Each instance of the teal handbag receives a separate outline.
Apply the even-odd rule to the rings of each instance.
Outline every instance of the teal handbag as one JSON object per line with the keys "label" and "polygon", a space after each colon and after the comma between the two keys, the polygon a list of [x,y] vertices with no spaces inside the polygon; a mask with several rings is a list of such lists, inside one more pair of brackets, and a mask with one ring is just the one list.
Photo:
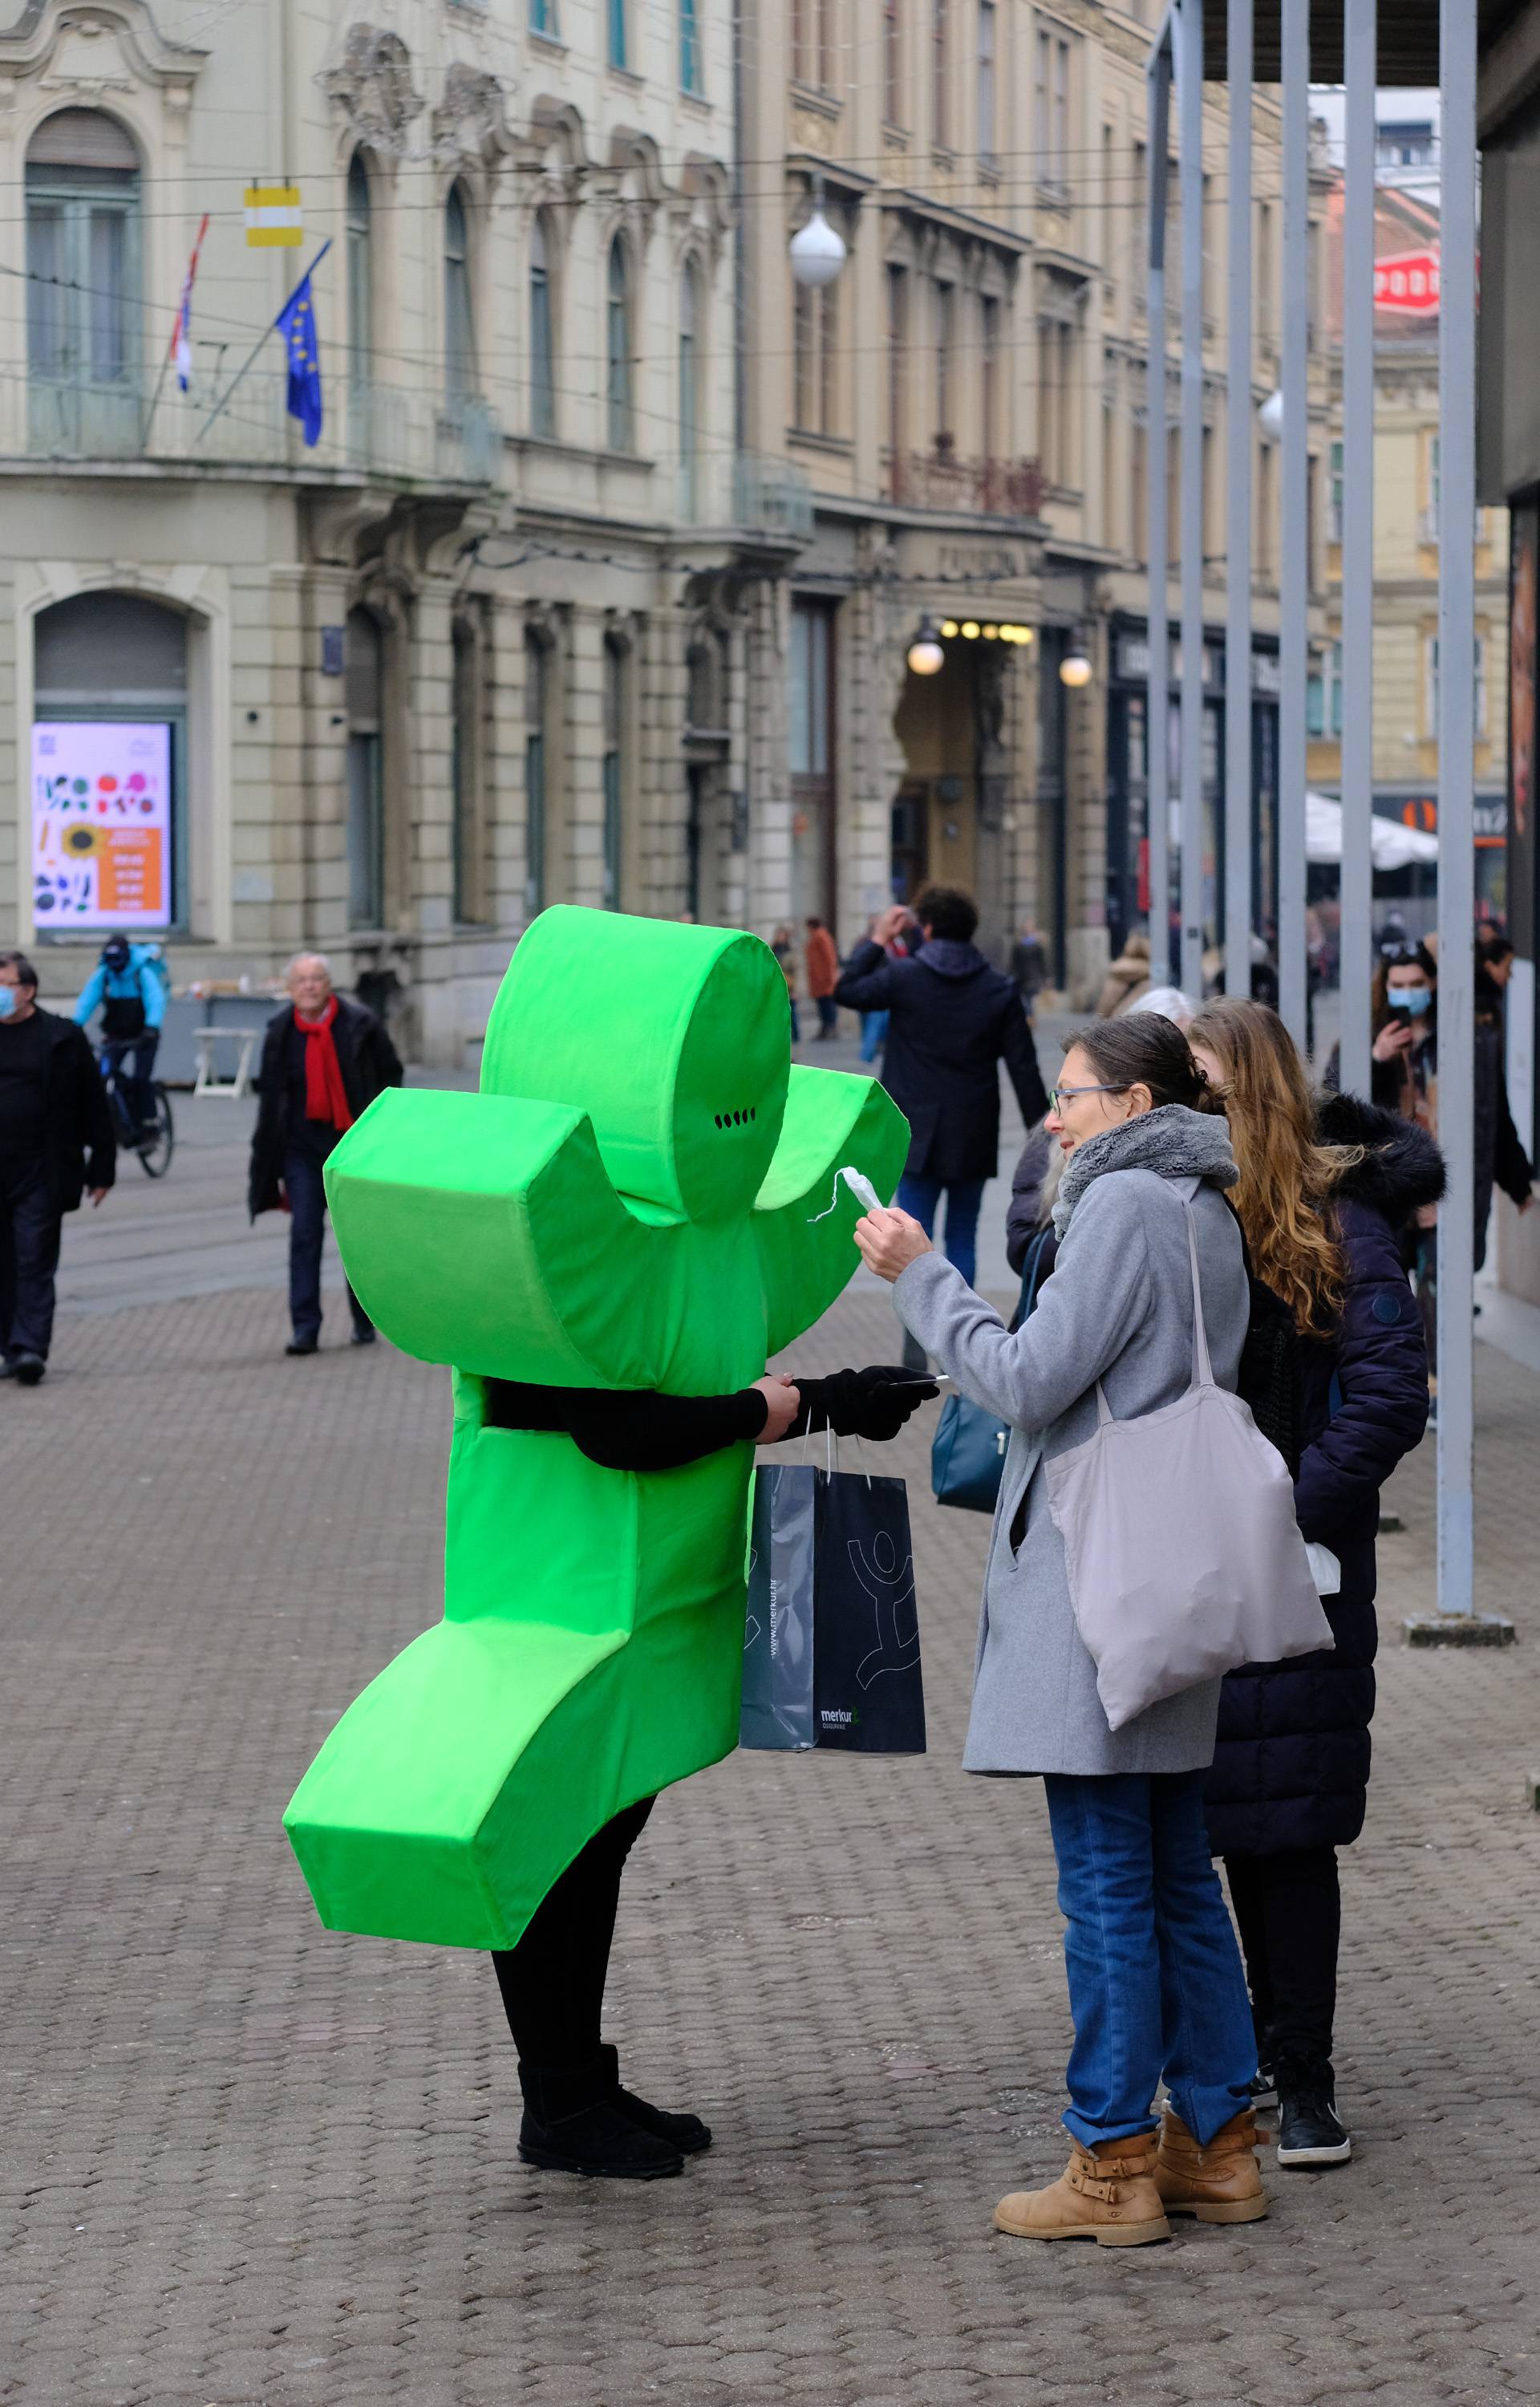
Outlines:
{"label": "teal handbag", "polygon": [[[938,1503],[991,1514],[996,1507],[1011,1424],[954,1391],[944,1402],[931,1447],[932,1491]],[[1015,1324],[1019,1328],[1033,1307],[1043,1248],[1051,1231],[1045,1228],[1034,1238],[1028,1257]]]}

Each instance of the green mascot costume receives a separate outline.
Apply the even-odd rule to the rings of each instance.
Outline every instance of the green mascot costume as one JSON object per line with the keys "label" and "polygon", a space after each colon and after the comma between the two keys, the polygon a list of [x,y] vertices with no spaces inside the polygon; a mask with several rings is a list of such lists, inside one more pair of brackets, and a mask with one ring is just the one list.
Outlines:
{"label": "green mascot costume", "polygon": [[[585,1396],[733,1399],[839,1295],[855,1265],[853,1198],[827,1212],[837,1170],[850,1164],[890,1198],[906,1154],[907,1124],[873,1080],[790,1065],[786,981],[771,951],[753,935],[561,906],[542,914],[521,941],[491,1012],[479,1093],[388,1090],[346,1133],[326,1165],[328,1200],[349,1280],[372,1318],[403,1351],[453,1370],[444,1618],[388,1665],[335,1726],[290,1802],[285,1824],[322,1921],[333,1930],[512,1952],[563,1873],[629,1808],[730,1752],[738,1739],[752,1440],[738,1439],[660,1472],[607,1467],[572,1438]],[[501,1426],[487,1401],[499,1395],[570,1398],[572,1411]]]}

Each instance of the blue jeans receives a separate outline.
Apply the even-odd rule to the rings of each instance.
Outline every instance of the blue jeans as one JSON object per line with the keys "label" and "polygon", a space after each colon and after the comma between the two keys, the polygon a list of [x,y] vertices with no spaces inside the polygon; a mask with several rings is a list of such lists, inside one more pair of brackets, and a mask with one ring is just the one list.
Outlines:
{"label": "blue jeans", "polygon": [[[320,1122],[304,1122],[302,1133],[291,1136],[284,1160],[283,1181],[290,1211],[290,1304],[293,1336],[302,1341],[318,1336],[322,1319],[320,1275],[326,1213],[322,1169],[341,1132]],[[373,1328],[368,1316],[348,1284],[347,1296],[355,1329],[362,1332]]]}
{"label": "blue jeans", "polygon": [[863,1013],[861,1018],[860,1060],[865,1063],[872,1062],[886,1041],[890,1013],[884,1010]]}
{"label": "blue jeans", "polygon": [[947,1200],[944,1252],[970,1288],[975,1282],[977,1227],[985,1180],[980,1179],[947,1184],[906,1172],[899,1182],[897,1205],[920,1222],[927,1236],[933,1236],[937,1213],[943,1190]]}
{"label": "blue jeans", "polygon": [[1044,1777],[1067,1932],[1065,1949],[1075,2038],[1067,2074],[1070,2099],[1064,2124],[1084,2144],[1144,2134],[1157,2127],[1151,2102],[1163,2073],[1173,2107],[1201,2146],[1249,2105],[1257,2056],[1254,2030],[1240,1954],[1208,1849],[1203,1802],[1207,1770],[1174,1774]]}

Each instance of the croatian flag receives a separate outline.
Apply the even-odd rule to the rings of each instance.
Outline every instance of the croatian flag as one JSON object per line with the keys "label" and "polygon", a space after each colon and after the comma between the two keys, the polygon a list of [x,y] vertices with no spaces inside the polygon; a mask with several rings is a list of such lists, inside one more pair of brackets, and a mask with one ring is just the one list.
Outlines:
{"label": "croatian flag", "polygon": [[206,212],[203,218],[183,279],[171,346],[179,388],[185,392],[189,388],[191,373],[191,302],[201,249],[210,221]]}

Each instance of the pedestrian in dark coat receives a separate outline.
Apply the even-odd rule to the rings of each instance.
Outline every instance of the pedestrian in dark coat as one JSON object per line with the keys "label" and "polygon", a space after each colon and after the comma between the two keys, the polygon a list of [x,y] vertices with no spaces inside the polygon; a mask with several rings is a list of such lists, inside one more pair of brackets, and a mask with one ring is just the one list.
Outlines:
{"label": "pedestrian in dark coat", "polygon": [[[285,1352],[306,1357],[318,1351],[321,1323],[320,1271],[325,1222],[324,1164],[342,1135],[384,1089],[403,1083],[403,1068],[382,1021],[367,1007],[333,994],[327,960],[318,954],[300,954],[289,966],[290,1003],[274,1015],[265,1033],[259,1081],[260,1104],[250,1159],[248,1202],[251,1218],[282,1207],[290,1213],[290,1296],[292,1337]],[[374,1328],[348,1285],[354,1345],[373,1344]]]}
{"label": "pedestrian in dark coat", "polygon": [[960,890],[937,887],[924,890],[913,906],[924,938],[911,959],[896,959],[886,949],[911,914],[897,905],[879,921],[877,938],[856,946],[835,989],[835,1001],[858,1012],[887,1011],[890,1015],[882,1081],[911,1123],[911,1147],[897,1203],[932,1235],[941,1197],[947,1194],[945,1252],[969,1286],[975,1277],[977,1224],[984,1183],[998,1171],[999,1064],[1003,1060],[1028,1127],[1044,1118],[1048,1105],[1029,1026],[1015,985],[991,966],[972,940],[979,921],[975,902]]}
{"label": "pedestrian in dark coat", "polygon": [[98,1206],[114,1183],[116,1145],[106,1092],[90,1043],[75,1022],[36,1006],[37,973],[23,953],[0,950],[0,1375],[35,1387],[45,1374],[55,1307],[55,1281],[63,1215],[78,1207],[86,1190]]}
{"label": "pedestrian in dark coat", "polygon": [[1401,1257],[1399,1232],[1420,1205],[1435,1203],[1445,1184],[1441,1156],[1427,1131],[1383,1109],[1340,1094],[1310,1099],[1302,1065],[1280,1019],[1260,1004],[1216,1000],[1194,1019],[1189,1041],[1227,1113],[1241,1180],[1234,1193],[1257,1275],[1293,1310],[1301,1337],[1296,1512],[1303,1537],[1328,1549],[1340,1568],[1337,1588],[1322,1597],[1335,1648],[1278,1664],[1247,1666],[1224,1679],[1207,1808],[1211,1845],[1223,1857],[1247,1960],[1261,2065],[1275,2077],[1284,2120],[1282,2164],[1342,2162],[1351,2143],[1336,2113],[1332,2058],[1340,1909],[1335,1849],[1357,1839],[1365,1816],[1377,1644],[1375,1547],[1381,1484],[1425,1429],[1428,1382],[1420,1325]]}

